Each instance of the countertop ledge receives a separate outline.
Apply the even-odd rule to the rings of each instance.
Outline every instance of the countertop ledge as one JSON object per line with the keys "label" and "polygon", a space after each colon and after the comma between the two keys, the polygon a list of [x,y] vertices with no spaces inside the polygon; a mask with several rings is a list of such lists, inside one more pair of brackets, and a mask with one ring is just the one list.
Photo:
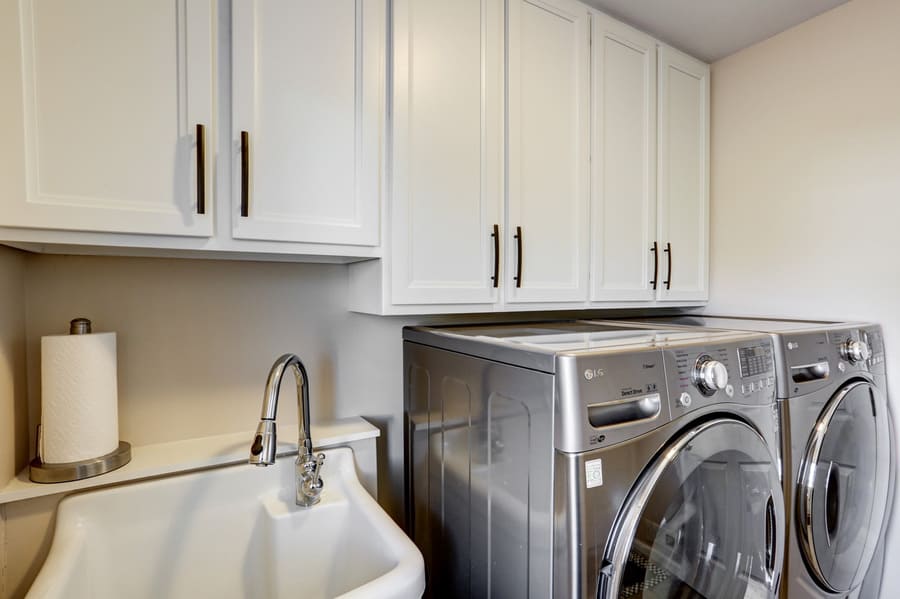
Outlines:
{"label": "countertop ledge", "polygon": [[[94,477],[72,482],[41,484],[30,481],[28,468],[21,471],[4,487],[0,489],[0,505],[34,498],[106,486],[160,476],[224,465],[235,464],[248,461],[248,453],[254,432],[246,431],[171,442],[136,446],[132,446],[132,459],[128,464],[114,471]],[[324,449],[380,436],[380,429],[360,417],[351,417],[327,423],[313,424],[310,429],[316,449]],[[277,456],[289,455],[297,452],[297,425],[279,425]]]}

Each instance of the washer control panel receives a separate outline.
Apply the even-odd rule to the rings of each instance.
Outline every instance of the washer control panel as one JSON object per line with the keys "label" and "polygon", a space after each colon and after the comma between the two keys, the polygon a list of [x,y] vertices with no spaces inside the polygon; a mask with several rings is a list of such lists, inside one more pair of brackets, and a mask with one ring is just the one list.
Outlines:
{"label": "washer control panel", "polygon": [[672,413],[673,417],[716,402],[734,402],[754,404],[774,402],[776,381],[773,344],[767,336],[757,339],[718,346],[688,347],[666,350],[667,373],[677,373],[677,377],[669,376],[669,394],[672,399]]}
{"label": "washer control panel", "polygon": [[742,347],[738,349],[738,356],[741,378],[748,378],[761,375],[771,370],[772,352],[771,346],[757,345],[758,346]]}
{"label": "washer control panel", "polygon": [[692,382],[700,391],[704,396],[712,396],[716,391],[726,389],[729,380],[728,371],[723,363],[703,353],[696,361],[691,373],[691,378]]}
{"label": "washer control panel", "polygon": [[[607,351],[557,355],[556,363],[554,414],[554,447],[561,451],[571,453],[613,445],[657,428],[674,419],[719,403],[724,404],[765,405],[774,402],[775,393],[772,342],[768,335],[747,334],[717,343],[688,343],[666,347],[618,348]],[[762,366],[756,366],[752,376],[741,376],[741,356],[763,356]]]}

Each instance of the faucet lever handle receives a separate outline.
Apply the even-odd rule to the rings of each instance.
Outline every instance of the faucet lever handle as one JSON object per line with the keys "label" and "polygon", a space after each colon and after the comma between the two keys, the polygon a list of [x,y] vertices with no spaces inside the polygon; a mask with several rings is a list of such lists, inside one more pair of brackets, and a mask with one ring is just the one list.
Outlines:
{"label": "faucet lever handle", "polygon": [[314,468],[312,473],[314,482],[318,482],[319,478],[320,471],[324,463],[325,459],[325,453],[320,453],[315,456]]}

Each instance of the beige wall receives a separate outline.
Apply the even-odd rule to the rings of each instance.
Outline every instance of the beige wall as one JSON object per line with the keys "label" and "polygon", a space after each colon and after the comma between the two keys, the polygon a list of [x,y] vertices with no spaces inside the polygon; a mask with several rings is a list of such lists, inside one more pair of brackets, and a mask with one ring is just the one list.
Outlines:
{"label": "beige wall", "polygon": [[[6,484],[20,468],[24,467],[28,459],[28,450],[26,429],[27,417],[27,405],[25,375],[25,288],[24,272],[25,254],[0,246],[0,487]],[[0,506],[0,598],[7,594],[6,560],[9,534],[5,509]]]}
{"label": "beige wall", "polygon": [[[890,378],[895,387],[900,384],[900,262],[897,258],[900,221],[900,39],[900,3],[895,0],[855,0],[784,33],[712,65],[711,312],[874,320],[885,326]],[[900,597],[900,571],[887,568],[883,597]],[[888,563],[900,560],[900,526],[895,525],[889,538]],[[896,392],[892,399],[899,415]]]}
{"label": "beige wall", "polygon": [[[80,315],[92,319],[95,331],[117,332],[119,375],[120,436],[136,445],[252,429],[258,419],[265,377],[274,359],[284,352],[295,352],[303,359],[310,376],[313,419],[332,419],[339,409],[335,394],[338,329],[344,317],[345,267],[327,265],[53,256],[32,256],[27,268],[29,388],[32,426],[38,421],[40,402],[40,340],[43,335],[66,333],[70,319]],[[291,397],[279,406],[279,421],[296,422],[296,401]]]}

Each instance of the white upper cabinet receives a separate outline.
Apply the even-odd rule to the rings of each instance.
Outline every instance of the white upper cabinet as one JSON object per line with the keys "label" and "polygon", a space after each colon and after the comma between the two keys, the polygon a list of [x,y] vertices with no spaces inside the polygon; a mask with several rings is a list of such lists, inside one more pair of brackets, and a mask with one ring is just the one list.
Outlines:
{"label": "white upper cabinet", "polygon": [[393,4],[393,173],[390,209],[390,246],[384,272],[390,289],[389,304],[489,304],[495,302],[499,294],[494,279],[495,247],[501,239],[493,237],[495,224],[500,229],[503,181],[503,74],[502,70],[503,0],[396,0]]}
{"label": "white upper cabinet", "polygon": [[588,296],[589,227],[590,51],[590,17],[586,6],[573,0],[511,0],[508,4],[508,224],[505,236],[506,251],[504,289],[506,302],[585,302]]}
{"label": "white upper cabinet", "polygon": [[708,296],[709,148],[709,66],[670,48],[660,46],[658,62],[659,99],[658,104],[658,235],[661,249],[659,299],[677,301],[706,300]]}
{"label": "white upper cabinet", "polygon": [[350,266],[350,309],[381,314],[441,313],[615,307],[694,305],[707,300],[708,220],[708,66],[659,45],[658,40],[594,11],[578,0],[396,0],[393,4],[392,168],[383,237],[389,242],[381,261],[363,262]]}
{"label": "white upper cabinet", "polygon": [[1,114],[8,139],[0,152],[0,242],[36,251],[254,258],[350,262],[350,309],[381,314],[476,312],[699,304],[708,297],[709,67],[591,9],[580,0],[133,0],[11,1],[3,30]]}
{"label": "white upper cabinet", "polygon": [[656,239],[656,163],[657,41],[651,37],[599,13],[592,16],[592,126],[591,301],[650,301],[655,299],[658,282],[658,243]]}
{"label": "white upper cabinet", "polygon": [[232,130],[232,218],[234,238],[295,242],[377,245],[383,138],[386,16],[384,0],[236,0],[232,12]]}
{"label": "white upper cabinet", "polygon": [[22,78],[3,82],[22,89],[24,119],[22,135],[6,130],[7,143],[18,144],[23,139],[25,194],[3,198],[0,225],[32,228],[189,236],[211,236],[213,203],[212,176],[215,134],[213,103],[213,1],[87,0],[76,2],[20,1],[19,28],[22,71],[5,75]]}

